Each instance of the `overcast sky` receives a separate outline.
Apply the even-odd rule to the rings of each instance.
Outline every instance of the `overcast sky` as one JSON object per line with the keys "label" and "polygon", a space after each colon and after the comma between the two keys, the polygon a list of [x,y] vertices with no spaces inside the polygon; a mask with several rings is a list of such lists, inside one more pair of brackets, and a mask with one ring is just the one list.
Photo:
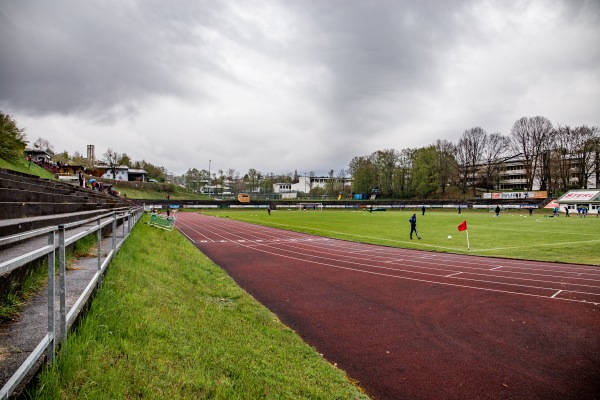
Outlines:
{"label": "overcast sky", "polygon": [[508,135],[517,118],[542,115],[556,124],[600,125],[600,0],[479,1],[325,0],[212,0],[208,1],[158,0],[21,0],[0,2],[0,110],[13,116],[32,142],[43,136],[59,151],[86,153],[86,146],[94,143],[98,159],[109,147],[138,161],[145,160],[180,176],[190,168],[218,170],[234,169],[243,174],[252,168],[264,173],[311,172],[321,175],[347,168],[352,158],[379,150],[424,147],[444,138],[455,143],[466,129],[479,126],[488,132]]}

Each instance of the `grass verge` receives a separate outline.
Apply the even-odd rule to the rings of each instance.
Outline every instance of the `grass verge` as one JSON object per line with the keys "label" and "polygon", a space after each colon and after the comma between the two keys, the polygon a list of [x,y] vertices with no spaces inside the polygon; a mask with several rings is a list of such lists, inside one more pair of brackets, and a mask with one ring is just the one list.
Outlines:
{"label": "grass verge", "polygon": [[238,287],[228,275],[199,252],[179,232],[158,230],[141,223],[136,226],[128,240],[114,259],[104,280],[102,289],[93,300],[90,310],[75,333],[69,337],[54,365],[47,366],[37,379],[37,384],[27,395],[34,399],[129,398],[294,399],[350,399],[367,397],[347,379],[344,373],[327,362],[312,348],[305,344],[293,331],[281,324],[275,316]]}

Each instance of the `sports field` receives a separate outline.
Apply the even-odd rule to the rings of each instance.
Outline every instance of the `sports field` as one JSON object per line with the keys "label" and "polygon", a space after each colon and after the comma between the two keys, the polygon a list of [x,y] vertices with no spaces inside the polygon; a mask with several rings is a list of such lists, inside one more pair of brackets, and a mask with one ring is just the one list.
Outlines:
{"label": "sports field", "polygon": [[[270,216],[266,210],[203,210],[202,213],[312,234],[360,242],[407,248],[463,254],[596,265],[600,265],[600,219],[593,215],[583,218],[572,215],[569,219],[564,216],[552,217],[550,211],[536,209],[531,217],[526,210],[503,211],[498,218],[492,213],[482,210],[465,210],[460,215],[455,212],[428,208],[423,216],[420,210],[409,210],[377,212],[369,212],[364,209],[346,210],[300,211],[295,208],[273,210]],[[408,221],[413,213],[417,213],[417,227],[422,240],[409,239],[410,225]],[[458,232],[458,224],[467,220],[467,231]],[[469,250],[467,246],[467,232],[469,240]]]}

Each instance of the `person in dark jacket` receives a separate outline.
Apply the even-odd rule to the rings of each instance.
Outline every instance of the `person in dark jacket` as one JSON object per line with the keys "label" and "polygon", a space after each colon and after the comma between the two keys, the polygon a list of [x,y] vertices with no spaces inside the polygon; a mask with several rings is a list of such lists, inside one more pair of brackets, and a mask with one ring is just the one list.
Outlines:
{"label": "person in dark jacket", "polygon": [[413,232],[415,233],[418,239],[422,239],[421,238],[418,233],[416,225],[417,221],[416,220],[416,214],[413,214],[413,215],[409,220],[411,227],[410,235],[410,239],[412,239]]}

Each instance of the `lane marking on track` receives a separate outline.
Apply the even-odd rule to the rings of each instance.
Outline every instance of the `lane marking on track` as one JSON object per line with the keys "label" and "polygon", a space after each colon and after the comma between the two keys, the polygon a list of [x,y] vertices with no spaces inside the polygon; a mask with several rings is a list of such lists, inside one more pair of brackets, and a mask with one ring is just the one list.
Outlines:
{"label": "lane marking on track", "polygon": [[462,272],[458,272],[456,273],[451,274],[444,276],[446,277],[450,277],[462,274]]}
{"label": "lane marking on track", "polygon": [[[438,281],[434,279],[411,278],[407,276],[392,275],[387,273],[363,270],[358,266],[353,268],[351,267],[333,264],[324,260],[334,261],[326,257],[317,257],[324,261],[309,260],[292,256],[287,251],[285,255],[273,250],[262,249],[262,245],[254,248],[255,250],[280,257],[304,262],[304,263],[363,273],[389,277],[397,279],[437,284],[447,286],[475,289],[493,292],[528,296],[535,297],[568,301],[599,305],[599,301],[568,299],[557,297],[564,289],[562,289],[552,295],[556,288],[552,292],[545,295],[541,294],[526,293],[517,291],[488,288],[477,285],[463,284],[458,284],[447,282]],[[532,288],[543,291],[552,290],[552,288],[517,284],[500,282],[484,281],[472,279],[467,279],[467,281],[488,283],[502,286],[506,285],[516,287]],[[600,296],[600,294],[585,292],[575,292],[591,295],[592,298]],[[253,240],[240,246],[252,248]],[[228,240],[221,240],[221,243],[233,243],[236,241]],[[375,265],[369,265],[366,267],[371,267],[389,269],[385,267],[378,267]],[[431,259],[436,258],[437,255],[430,255]],[[505,266],[495,266],[494,269],[505,267]],[[471,257],[465,256],[461,256],[468,260]],[[281,242],[290,242],[289,238]],[[327,238],[325,240],[333,241],[333,239]],[[300,238],[299,242],[306,241]],[[401,271],[415,273],[414,271]],[[434,274],[424,274],[428,276]],[[361,244],[356,245],[361,246]]]}
{"label": "lane marking on track", "polygon": [[187,239],[193,243],[197,243],[197,241],[196,241],[190,237],[187,233],[180,229],[179,230],[186,238],[187,236]]}
{"label": "lane marking on track", "polygon": [[[310,264],[343,270],[356,272],[402,280],[442,285],[443,286],[463,288],[479,290],[489,292],[518,295],[522,296],[560,300],[579,303],[592,304],[596,305],[600,304],[598,301],[581,300],[556,297],[547,295],[530,293],[484,287],[464,284],[460,284],[433,280],[431,279],[413,278],[406,276],[393,275],[388,273],[364,270],[359,267],[350,267],[332,263],[314,260],[309,260],[300,258],[287,254],[283,254],[265,249],[255,248],[257,251],[283,258],[300,261],[306,264]],[[531,286],[508,284],[512,286],[522,286],[538,290],[541,292],[552,290],[550,288],[536,287]],[[488,282],[502,286],[506,284],[499,282]],[[592,293],[580,292],[594,296],[599,296],[598,294]]]}
{"label": "lane marking on track", "polygon": [[493,271],[494,270],[496,270],[504,267],[502,266],[499,266],[489,269]]}

